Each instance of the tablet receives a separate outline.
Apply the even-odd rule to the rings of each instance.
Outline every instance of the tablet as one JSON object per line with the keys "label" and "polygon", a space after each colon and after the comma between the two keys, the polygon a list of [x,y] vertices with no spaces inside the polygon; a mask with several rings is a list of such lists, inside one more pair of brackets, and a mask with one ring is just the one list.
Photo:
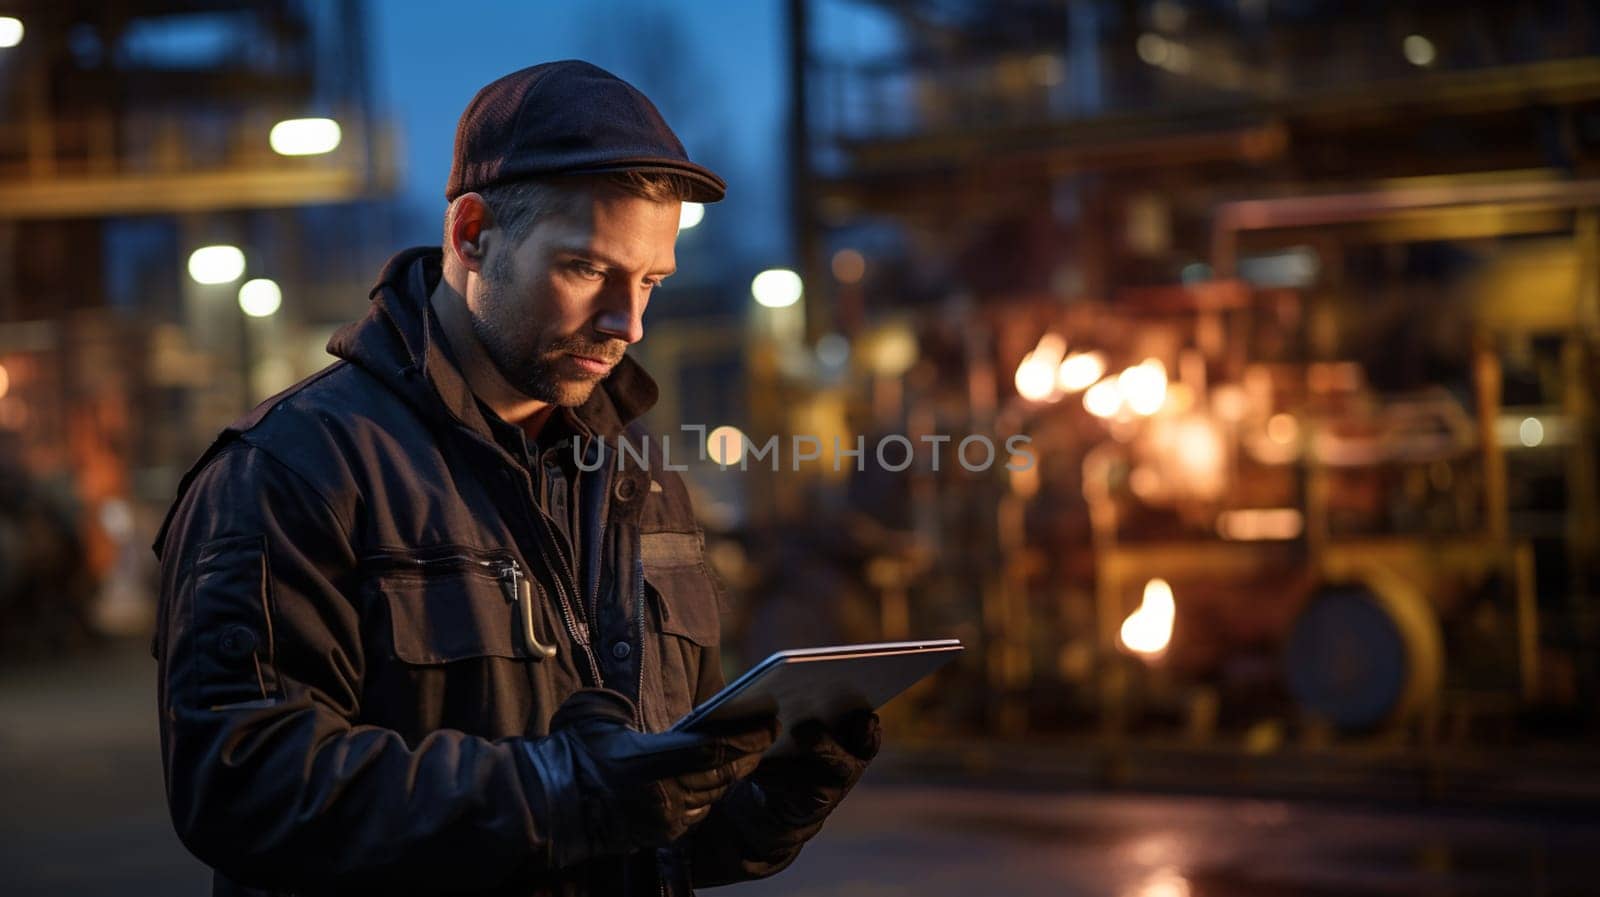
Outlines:
{"label": "tablet", "polygon": [[672,731],[690,731],[702,723],[740,719],[776,712],[784,728],[780,749],[795,725],[813,718],[829,723],[857,709],[876,709],[957,656],[964,649],[958,639],[880,643],[787,650],[774,653],[679,720]]}

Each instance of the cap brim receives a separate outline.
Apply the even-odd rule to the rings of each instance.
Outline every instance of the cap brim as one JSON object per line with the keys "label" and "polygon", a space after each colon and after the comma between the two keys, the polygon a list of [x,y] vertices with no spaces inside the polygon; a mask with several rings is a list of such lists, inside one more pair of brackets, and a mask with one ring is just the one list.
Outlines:
{"label": "cap brim", "polygon": [[718,202],[725,197],[726,185],[722,179],[708,169],[690,162],[668,159],[650,159],[646,160],[627,160],[563,171],[562,174],[593,174],[626,171],[633,171],[677,175],[689,181],[692,192],[688,199],[693,202],[706,203]]}

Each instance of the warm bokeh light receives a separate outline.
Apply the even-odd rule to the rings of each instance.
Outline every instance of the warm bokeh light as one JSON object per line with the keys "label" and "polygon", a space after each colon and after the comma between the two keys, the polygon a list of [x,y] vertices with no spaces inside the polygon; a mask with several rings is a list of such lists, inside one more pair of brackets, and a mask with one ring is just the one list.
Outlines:
{"label": "warm bokeh light", "polygon": [[1168,50],[1168,42],[1159,35],[1152,33],[1143,33],[1136,39],[1136,51],[1141,60],[1152,65],[1158,65],[1165,61]]}
{"label": "warm bokeh light", "polygon": [[1193,55],[1186,45],[1148,32],[1137,37],[1135,49],[1140,59],[1150,65],[1178,74],[1185,74],[1193,68]]}
{"label": "warm bokeh light", "polygon": [[1072,393],[1087,389],[1103,377],[1106,369],[1106,361],[1100,352],[1074,352],[1062,361],[1056,372],[1056,384],[1063,392]]}
{"label": "warm bokeh light", "polygon": [[1298,538],[1304,530],[1304,517],[1300,510],[1293,508],[1258,508],[1254,509],[1239,509],[1221,512],[1217,520],[1217,531],[1222,538],[1232,541],[1254,541],[1287,540]]}
{"label": "warm bokeh light", "polygon": [[897,377],[908,371],[917,362],[920,352],[915,334],[901,324],[884,328],[872,336],[868,342],[867,356],[875,373],[888,377]]}
{"label": "warm bokeh light", "polygon": [[22,41],[25,31],[23,23],[18,18],[7,16],[0,16],[0,49],[15,47]]}
{"label": "warm bokeh light", "polygon": [[281,305],[282,294],[279,286],[275,281],[265,278],[257,278],[246,281],[239,289],[238,300],[241,310],[248,316],[259,318],[269,317],[278,311]]}
{"label": "warm bokeh light", "polygon": [[1014,381],[1018,394],[1029,401],[1042,402],[1057,399],[1057,370],[1066,351],[1066,340],[1055,332],[1045,332],[1034,349],[1025,355],[1019,364],[1014,376]]}
{"label": "warm bokeh light", "polygon": [[1406,37],[1402,44],[1402,51],[1408,62],[1419,67],[1426,67],[1432,65],[1437,56],[1436,49],[1432,41],[1420,34],[1413,34]]}
{"label": "warm bokeh light", "polygon": [[1167,373],[1163,363],[1152,358],[1123,371],[1117,379],[1118,390],[1133,412],[1142,416],[1154,415],[1165,403],[1167,388]]}
{"label": "warm bokeh light", "polygon": [[704,219],[705,209],[702,203],[690,201],[681,202],[679,227],[680,231],[694,228]]}
{"label": "warm bokeh light", "polygon": [[197,283],[209,285],[229,283],[237,279],[243,274],[246,262],[243,252],[237,247],[230,245],[212,245],[198,248],[190,255],[187,266],[189,275]]}
{"label": "warm bokeh light", "polygon": [[1249,410],[1249,399],[1243,388],[1235,383],[1225,383],[1217,386],[1211,391],[1211,406],[1218,418],[1228,423],[1237,423],[1243,420]]}
{"label": "warm bokeh light", "polygon": [[1120,629],[1120,638],[1123,645],[1130,650],[1147,657],[1158,656],[1165,651],[1171,640],[1175,618],[1175,600],[1171,587],[1163,578],[1152,578],[1144,587],[1142,604],[1126,618]]}
{"label": "warm bokeh light", "polygon": [[767,269],[756,275],[751,284],[751,294],[757,303],[767,308],[782,308],[794,305],[803,296],[803,282],[799,275],[791,269]]}
{"label": "warm bokeh light", "polygon": [[1223,434],[1215,422],[1202,415],[1190,415],[1174,422],[1171,427],[1169,450],[1163,454],[1168,466],[1166,473],[1171,479],[1182,483],[1189,494],[1209,499],[1219,497],[1227,487],[1228,456],[1227,445]]}
{"label": "warm bokeh light", "polygon": [[281,121],[274,125],[269,134],[269,143],[272,149],[281,155],[290,156],[319,155],[330,152],[338,147],[342,138],[341,126],[334,120],[326,118],[302,118]]}
{"label": "warm bokeh light", "polygon": [[1059,334],[1049,330],[1041,336],[1034,349],[1028,355],[1048,364],[1052,369],[1053,376],[1054,370],[1061,362],[1066,353],[1067,345],[1065,338]]}
{"label": "warm bokeh light", "polygon": [[1286,413],[1274,414],[1267,422],[1266,431],[1268,439],[1277,444],[1286,446],[1292,444],[1297,440],[1299,433],[1299,423],[1293,415]]}
{"label": "warm bokeh light", "polygon": [[1130,892],[1130,897],[1191,897],[1192,892],[1188,880],[1170,869],[1161,869],[1137,887],[1135,891]]}
{"label": "warm bokeh light", "polygon": [[744,455],[748,440],[741,430],[730,425],[724,425],[711,430],[706,437],[707,455],[716,463],[724,467],[738,464]]}
{"label": "warm bokeh light", "polygon": [[1015,384],[1018,394],[1029,401],[1040,402],[1048,400],[1055,391],[1056,370],[1055,366],[1030,354],[1023,359],[1015,372]]}
{"label": "warm bokeh light", "polygon": [[1189,385],[1182,382],[1168,382],[1166,401],[1162,411],[1175,415],[1183,415],[1192,410],[1195,404],[1195,392]]}
{"label": "warm bokeh light", "polygon": [[857,284],[865,277],[866,263],[864,256],[858,251],[849,248],[840,250],[833,255],[831,262],[831,270],[837,280],[843,284]]}
{"label": "warm bokeh light", "polygon": [[0,398],[4,398],[9,391],[10,383],[10,378],[9,373],[4,365],[0,365]]}
{"label": "warm bokeh light", "polygon": [[1146,501],[1152,501],[1159,497],[1164,485],[1159,471],[1149,465],[1141,465],[1130,471],[1128,477],[1128,486],[1135,496]]}
{"label": "warm bokeh light", "polygon": [[1084,393],[1083,404],[1086,410],[1093,415],[1100,418],[1109,418],[1114,416],[1122,409],[1123,397],[1118,387],[1116,378],[1107,378],[1092,386]]}
{"label": "warm bokeh light", "polygon": [[1527,417],[1519,424],[1519,439],[1524,447],[1536,447],[1542,444],[1545,438],[1545,429],[1542,421],[1535,417]]}

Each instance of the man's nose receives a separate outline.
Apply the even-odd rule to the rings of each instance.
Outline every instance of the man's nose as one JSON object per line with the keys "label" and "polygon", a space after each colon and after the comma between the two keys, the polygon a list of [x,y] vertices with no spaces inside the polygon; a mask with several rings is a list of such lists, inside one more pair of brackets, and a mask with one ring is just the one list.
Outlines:
{"label": "man's nose", "polygon": [[631,287],[621,286],[607,291],[603,307],[595,321],[595,328],[600,333],[623,341],[628,344],[638,343],[643,337],[642,316],[649,297],[649,290],[641,285]]}

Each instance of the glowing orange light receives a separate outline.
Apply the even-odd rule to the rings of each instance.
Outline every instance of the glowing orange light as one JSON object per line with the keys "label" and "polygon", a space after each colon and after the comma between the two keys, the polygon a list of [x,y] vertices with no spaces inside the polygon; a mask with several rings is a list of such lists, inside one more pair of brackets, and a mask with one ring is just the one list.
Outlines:
{"label": "glowing orange light", "polygon": [[707,433],[706,442],[708,453],[712,460],[721,466],[730,466],[739,463],[745,452],[748,441],[747,437],[737,428],[730,425],[722,425]]}
{"label": "glowing orange light", "polygon": [[1015,384],[1019,395],[1030,401],[1040,402],[1057,398],[1056,393],[1057,370],[1066,351],[1066,340],[1054,332],[1046,332],[1040,339],[1037,345],[1020,362],[1015,374]]}
{"label": "glowing orange light", "polygon": [[1118,389],[1132,411],[1142,416],[1150,416],[1160,410],[1166,399],[1168,378],[1164,364],[1153,357],[1125,370],[1118,377]]}
{"label": "glowing orange light", "polygon": [[1101,379],[1105,372],[1106,364],[1103,356],[1098,352],[1075,352],[1064,359],[1057,370],[1056,375],[1057,385],[1063,392],[1070,393],[1086,389]]}
{"label": "glowing orange light", "polygon": [[1212,393],[1212,408],[1221,420],[1235,424],[1243,419],[1249,411],[1249,400],[1243,388],[1237,384],[1229,383],[1217,386]]}
{"label": "glowing orange light", "polygon": [[864,256],[859,251],[849,248],[840,250],[834,254],[831,260],[831,269],[836,279],[842,284],[857,284],[865,277],[866,263]]}
{"label": "glowing orange light", "polygon": [[1170,643],[1175,619],[1175,600],[1171,587],[1164,579],[1155,578],[1148,581],[1144,588],[1141,605],[1126,618],[1120,629],[1120,640],[1126,648],[1147,658],[1155,658],[1163,654]]}
{"label": "glowing orange light", "polygon": [[1119,413],[1124,401],[1116,378],[1107,378],[1092,386],[1084,393],[1083,402],[1085,409],[1095,416],[1103,419],[1113,417]]}
{"label": "glowing orange light", "polygon": [[1304,530],[1304,515],[1296,508],[1259,508],[1224,511],[1218,515],[1217,528],[1219,535],[1231,541],[1255,541],[1286,540],[1298,538]]}
{"label": "glowing orange light", "polygon": [[1029,401],[1040,402],[1049,399],[1055,391],[1055,367],[1029,353],[1018,366],[1015,376],[1015,384],[1018,394]]}
{"label": "glowing orange light", "polygon": [[1273,442],[1280,445],[1290,445],[1298,438],[1299,430],[1298,422],[1293,415],[1286,413],[1278,413],[1269,418],[1266,428],[1267,437]]}
{"label": "glowing orange light", "polygon": [[1178,382],[1169,384],[1164,409],[1165,411],[1175,415],[1183,415],[1190,411],[1195,405],[1195,391],[1185,383]]}

